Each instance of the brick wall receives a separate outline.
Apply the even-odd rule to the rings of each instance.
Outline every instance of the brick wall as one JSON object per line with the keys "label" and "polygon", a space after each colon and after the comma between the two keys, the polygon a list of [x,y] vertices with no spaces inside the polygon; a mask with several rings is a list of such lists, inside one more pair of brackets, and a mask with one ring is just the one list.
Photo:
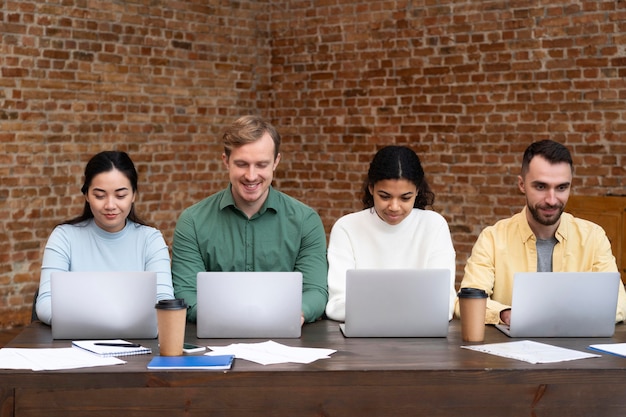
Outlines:
{"label": "brick wall", "polygon": [[328,227],[340,215],[359,209],[359,189],[370,158],[379,146],[392,143],[407,144],[419,153],[436,195],[435,208],[448,219],[457,253],[457,279],[461,279],[463,267],[478,233],[487,225],[520,210],[525,201],[516,187],[522,154],[529,142],[550,137],[565,144],[573,151],[576,168],[573,192],[584,195],[626,194],[626,80],[626,3],[618,1],[460,1],[375,1],[355,2],[347,1],[293,1],[270,7],[272,68],[272,110],[275,121],[289,133],[289,154],[282,166],[286,177],[280,184],[319,210]]}
{"label": "brick wall", "polygon": [[82,206],[80,191],[84,166],[90,157],[101,150],[114,148],[128,151],[138,167],[140,179],[137,207],[139,213],[162,230],[170,244],[176,218],[185,207],[222,187],[227,179],[220,161],[220,139],[223,126],[241,113],[253,112],[268,113],[269,49],[266,3],[253,1],[86,0],[5,0],[0,2],[2,26],[0,48],[0,174],[2,181],[0,192],[0,328],[26,322],[30,317],[32,294],[37,286],[43,246],[54,225],[79,213]]}
{"label": "brick wall", "polygon": [[419,153],[437,196],[435,209],[448,219],[457,251],[458,279],[477,234],[484,226],[518,211],[523,201],[515,187],[522,151],[531,141],[549,137],[567,144],[574,152],[576,168],[574,192],[585,195],[625,194],[626,122],[626,3],[619,1],[475,1],[377,1],[325,0],[321,1],[117,0],[1,0],[0,5],[0,179],[0,328],[28,322],[32,294],[37,284],[43,244],[55,224],[80,212],[82,171],[89,157],[100,150],[114,148],[129,151],[140,171],[139,212],[162,230],[169,244],[179,211],[224,186],[227,176],[219,161],[222,128],[241,113],[260,113],[271,119],[283,134],[283,158],[277,173],[276,186],[319,210],[328,232],[336,218],[359,208],[360,189],[369,160],[378,147],[390,143],[407,144]]}

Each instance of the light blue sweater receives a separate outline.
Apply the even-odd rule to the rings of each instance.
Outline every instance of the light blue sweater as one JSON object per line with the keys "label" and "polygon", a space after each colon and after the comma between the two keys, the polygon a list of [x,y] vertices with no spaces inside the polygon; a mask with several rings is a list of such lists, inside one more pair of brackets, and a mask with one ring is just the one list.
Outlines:
{"label": "light blue sweater", "polygon": [[170,261],[168,248],[159,230],[128,221],[124,229],[115,233],[110,233],[103,230],[91,220],[75,225],[61,225],[56,227],[51,234],[44,250],[41,272],[39,293],[36,305],[37,315],[42,322],[51,324],[51,309],[50,274],[56,271],[153,271],[157,273],[157,300],[173,298]]}

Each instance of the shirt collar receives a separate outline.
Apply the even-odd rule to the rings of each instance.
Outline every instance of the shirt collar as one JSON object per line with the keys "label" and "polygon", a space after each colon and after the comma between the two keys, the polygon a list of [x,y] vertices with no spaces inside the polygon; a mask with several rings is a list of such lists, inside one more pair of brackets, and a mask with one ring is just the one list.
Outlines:
{"label": "shirt collar", "polygon": [[[520,228],[523,242],[526,242],[531,239],[537,240],[528,223],[526,215],[529,207],[525,206],[520,214],[521,215]],[[561,215],[560,222],[555,234],[557,241],[560,242],[567,239],[567,226],[568,222],[567,217],[567,213],[563,212]]]}
{"label": "shirt collar", "polygon": [[527,216],[527,210],[529,209],[525,205],[520,214],[521,218],[520,219],[519,225],[523,242],[525,243],[529,240],[535,239],[535,236],[528,223]]}
{"label": "shirt collar", "polygon": [[569,220],[569,214],[565,212],[563,212],[560,217],[560,222],[555,234],[556,239],[560,242],[564,240],[567,240]]}
{"label": "shirt collar", "polygon": [[[278,195],[271,185],[268,190],[268,195],[265,201],[258,212],[252,217],[254,217],[263,215],[268,209],[278,212],[279,206]],[[234,199],[232,195],[232,184],[229,184],[228,188],[226,189],[221,198],[219,205],[219,209],[222,210],[228,207],[232,207],[240,211],[241,211],[236,205]]]}

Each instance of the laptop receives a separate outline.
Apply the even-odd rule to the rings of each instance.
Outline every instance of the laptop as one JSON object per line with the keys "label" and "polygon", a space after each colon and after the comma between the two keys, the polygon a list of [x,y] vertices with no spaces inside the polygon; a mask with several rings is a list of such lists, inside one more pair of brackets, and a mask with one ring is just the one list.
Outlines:
{"label": "laptop", "polygon": [[301,333],[302,297],[302,272],[199,272],[197,276],[197,338],[299,338]]}
{"label": "laptop", "polygon": [[618,292],[618,287],[621,283],[619,272],[528,272],[514,274],[510,326],[499,324],[495,326],[510,337],[610,337],[614,334]]}
{"label": "laptop", "polygon": [[54,339],[151,339],[157,336],[157,323],[155,306],[157,289],[155,272],[52,272],[51,277],[51,307],[52,315],[51,330]]}
{"label": "laptop", "polygon": [[451,283],[450,269],[353,269],[346,272],[346,281],[345,322],[339,325],[345,337],[447,337],[448,332]]}

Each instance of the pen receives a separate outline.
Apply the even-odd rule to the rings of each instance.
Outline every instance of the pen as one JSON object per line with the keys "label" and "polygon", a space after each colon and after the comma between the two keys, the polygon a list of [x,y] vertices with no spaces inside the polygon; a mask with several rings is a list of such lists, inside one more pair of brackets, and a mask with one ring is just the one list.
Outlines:
{"label": "pen", "polygon": [[116,347],[120,347],[137,348],[142,346],[140,344],[130,343],[109,343],[102,342],[98,343],[95,343],[96,346],[103,346]]}

